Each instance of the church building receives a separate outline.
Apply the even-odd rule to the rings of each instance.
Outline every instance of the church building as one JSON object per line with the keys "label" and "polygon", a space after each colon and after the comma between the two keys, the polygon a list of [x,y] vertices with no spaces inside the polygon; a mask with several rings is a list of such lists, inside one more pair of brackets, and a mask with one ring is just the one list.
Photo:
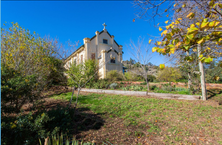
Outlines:
{"label": "church building", "polygon": [[109,33],[106,28],[106,24],[105,23],[103,24],[104,28],[101,32],[97,31],[95,33],[96,35],[91,38],[84,38],[83,40],[84,44],[81,46],[73,53],[68,57],[66,58],[65,63],[65,68],[68,69],[71,63],[76,62],[76,64],[83,63],[84,61],[89,59],[98,60],[99,70],[99,77],[102,78],[106,78],[106,75],[108,71],[112,70],[116,70],[119,72],[123,73],[122,56],[123,52],[122,51],[122,45],[120,45],[114,40],[114,36]]}

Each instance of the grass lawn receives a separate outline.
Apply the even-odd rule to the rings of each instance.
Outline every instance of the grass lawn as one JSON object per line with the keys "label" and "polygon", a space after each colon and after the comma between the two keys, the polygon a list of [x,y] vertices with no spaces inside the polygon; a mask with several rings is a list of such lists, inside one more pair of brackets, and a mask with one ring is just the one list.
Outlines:
{"label": "grass lawn", "polygon": [[[188,144],[222,144],[222,106],[213,100],[203,101],[171,100],[167,99],[161,99],[145,97],[126,96],[116,95],[101,94],[81,93],[78,104],[78,108],[86,108],[90,111],[100,116],[105,122],[100,128],[80,132],[76,138],[80,138],[86,141],[93,141],[97,143],[106,142],[114,144],[181,144],[179,143]],[[50,96],[54,99],[60,99],[69,101],[71,97],[71,92],[70,92],[57,95]],[[82,113],[84,116],[84,111]],[[75,98],[73,100],[74,103]]]}

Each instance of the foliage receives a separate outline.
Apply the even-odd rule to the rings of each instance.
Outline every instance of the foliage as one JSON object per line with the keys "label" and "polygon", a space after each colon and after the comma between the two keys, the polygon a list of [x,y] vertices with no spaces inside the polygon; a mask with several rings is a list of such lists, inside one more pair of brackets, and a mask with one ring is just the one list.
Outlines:
{"label": "foliage", "polygon": [[52,70],[56,70],[54,61],[52,61],[52,58],[55,57],[55,48],[52,42],[42,38],[38,36],[35,32],[32,34],[27,30],[18,25],[18,23],[13,23],[8,28],[5,24],[1,30],[1,67],[2,79],[1,87],[2,93],[2,106],[5,107],[7,103],[7,108],[16,108],[10,110],[18,112],[22,105],[26,102],[32,103],[41,97],[41,93],[48,85],[52,83],[54,79],[49,75],[53,74],[54,75]]}
{"label": "foliage", "polygon": [[153,75],[147,75],[148,82],[154,82],[156,79],[157,78]]}
{"label": "foliage", "polygon": [[53,66],[54,67],[49,68],[50,73],[47,77],[47,81],[49,82],[48,87],[52,85],[66,85],[67,83],[67,78],[64,74],[63,72],[65,72],[65,67],[64,69],[63,61],[54,57],[50,57],[50,60]]}
{"label": "foliage", "polygon": [[[161,35],[163,38],[162,42],[157,41],[156,43],[157,47],[153,47],[153,52],[157,51],[159,53],[164,55],[169,54],[174,54],[178,50],[182,50],[185,52],[189,51],[195,53],[197,50],[197,46],[199,45],[204,48],[201,52],[201,54],[198,59],[202,62],[209,64],[212,60],[213,62],[213,58],[221,57],[221,51],[220,47],[222,44],[221,38],[222,34],[221,30],[222,26],[220,19],[222,14],[221,11],[222,7],[221,6],[221,2],[212,0],[209,3],[205,2],[201,3],[195,8],[188,10],[188,4],[178,3],[175,6],[175,15],[180,12],[182,13],[181,16],[186,15],[186,18],[182,17],[177,18],[170,23],[166,22],[165,30],[160,27],[159,31],[163,31]],[[185,59],[188,61],[192,61],[193,57],[189,55]],[[201,17],[200,14],[200,10],[201,12]],[[201,5],[201,7],[198,6]],[[197,17],[194,16],[197,15]],[[185,24],[186,21],[186,26]]]}
{"label": "foliage", "polygon": [[118,72],[117,70],[110,70],[112,71],[108,71],[107,74],[106,78],[110,81],[120,81],[125,79],[125,78],[122,72]]}
{"label": "foliage", "polygon": [[132,85],[130,86],[123,87],[120,89],[127,91],[131,91],[129,90],[134,91],[144,91],[147,89],[141,86],[136,85]]}
{"label": "foliage", "polygon": [[219,66],[221,62],[212,61],[210,64],[206,64],[205,66],[206,82],[211,83],[222,83],[222,75],[221,71],[222,73],[222,68]]}
{"label": "foliage", "polygon": [[7,116],[2,117],[2,131],[3,135],[2,138],[2,142],[5,144],[16,144],[20,145],[25,144],[35,144],[38,140],[38,138],[43,139],[49,136],[50,136],[54,135],[60,131],[68,133],[71,126],[72,126],[72,122],[74,111],[73,109],[68,110],[68,108],[63,108],[59,106],[58,105],[56,109],[52,109],[47,112],[43,111],[43,112],[34,113],[30,112],[29,114],[25,114],[21,113],[14,119],[15,118],[5,117]]}
{"label": "foliage", "polygon": [[160,81],[174,82],[175,81],[181,77],[181,75],[178,69],[170,67],[166,67],[164,70],[160,70],[157,75],[157,79]]}
{"label": "foliage", "polygon": [[43,145],[43,142],[44,144],[45,145],[57,145],[55,144],[60,145],[64,145],[62,144],[68,145],[72,144],[73,145],[80,145],[78,144],[85,145],[93,145],[93,143],[87,142],[80,141],[82,142],[80,142],[73,137],[74,138],[69,138],[68,136],[61,134],[62,135],[56,134],[58,135],[53,135],[53,136],[47,139],[47,143],[44,142],[40,140],[39,138],[39,141],[40,145]]}
{"label": "foliage", "polygon": [[98,79],[98,76],[96,72],[98,71],[98,69],[97,62],[93,60],[89,59],[90,60],[86,60],[84,63],[76,64],[74,61],[70,66],[70,67],[66,72],[69,77],[68,80],[68,85],[72,86],[81,87],[86,85],[87,83],[87,86],[92,87],[94,82]]}
{"label": "foliage", "polygon": [[[46,132],[45,129],[44,123],[45,123],[51,120],[47,114],[43,113],[34,118],[34,114],[33,116],[31,111],[28,115],[25,115],[19,114],[19,116],[17,116],[16,120],[6,120],[6,123],[4,119],[3,118],[1,129],[3,134],[2,139],[2,143],[5,144],[16,144],[20,145],[25,144],[35,144],[37,140],[38,137],[42,137],[43,135],[45,138],[46,133],[48,136],[50,133],[51,132]],[[53,133],[57,131],[57,129],[56,127],[54,131],[52,131]],[[10,135],[10,139],[9,137]]]}
{"label": "foliage", "polygon": [[118,85],[117,83],[113,83],[108,86],[112,89],[116,89]]}
{"label": "foliage", "polygon": [[28,101],[32,102],[35,99],[40,97],[38,96],[40,92],[36,91],[38,88],[38,84],[35,75],[25,75],[18,71],[11,68],[10,68],[4,64],[2,64],[1,67],[1,100],[2,98],[1,103],[2,110],[4,113],[19,112],[19,111],[23,104],[27,102]]}
{"label": "foliage", "polygon": [[155,84],[154,86],[150,86],[150,90],[154,90],[158,89],[158,88]]}
{"label": "foliage", "polygon": [[111,82],[106,79],[98,79],[100,80],[96,80],[98,81],[93,84],[93,88],[100,89],[104,89],[102,88],[108,89],[109,85],[113,82]]}
{"label": "foliage", "polygon": [[129,71],[124,74],[126,79],[127,80],[134,81],[138,80],[138,75],[137,75],[134,73],[130,71]]}

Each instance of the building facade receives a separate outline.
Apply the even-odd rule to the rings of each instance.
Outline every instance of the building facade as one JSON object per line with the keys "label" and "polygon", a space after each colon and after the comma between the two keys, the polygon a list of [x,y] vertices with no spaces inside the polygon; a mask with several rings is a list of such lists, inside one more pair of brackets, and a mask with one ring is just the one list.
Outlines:
{"label": "building facade", "polygon": [[122,51],[122,45],[120,45],[114,40],[114,36],[109,34],[110,33],[106,30],[106,26],[105,23],[103,24],[104,28],[101,32],[97,31],[95,33],[96,35],[91,38],[84,38],[83,40],[84,44],[81,46],[73,53],[68,57],[66,58],[65,63],[65,68],[68,69],[71,63],[76,62],[76,64],[83,63],[85,60],[92,59],[98,60],[99,70],[99,77],[102,78],[106,78],[106,75],[108,71],[112,70],[116,70],[122,73],[123,72],[122,57],[123,52]]}

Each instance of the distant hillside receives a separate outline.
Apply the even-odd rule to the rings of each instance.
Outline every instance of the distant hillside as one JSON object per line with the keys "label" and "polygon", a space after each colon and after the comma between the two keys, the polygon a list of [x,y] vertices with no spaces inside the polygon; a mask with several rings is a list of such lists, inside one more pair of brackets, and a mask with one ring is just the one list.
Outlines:
{"label": "distant hillside", "polygon": [[[136,61],[132,59],[129,61],[127,60],[122,62],[123,64],[123,66],[127,68],[126,71],[130,72],[131,70],[131,72],[139,74],[139,69],[141,68],[139,62],[134,62]],[[155,75],[157,75],[158,67],[158,66],[151,64],[153,63],[149,63],[144,66],[146,66],[148,70],[148,74],[151,75],[157,76]]]}

